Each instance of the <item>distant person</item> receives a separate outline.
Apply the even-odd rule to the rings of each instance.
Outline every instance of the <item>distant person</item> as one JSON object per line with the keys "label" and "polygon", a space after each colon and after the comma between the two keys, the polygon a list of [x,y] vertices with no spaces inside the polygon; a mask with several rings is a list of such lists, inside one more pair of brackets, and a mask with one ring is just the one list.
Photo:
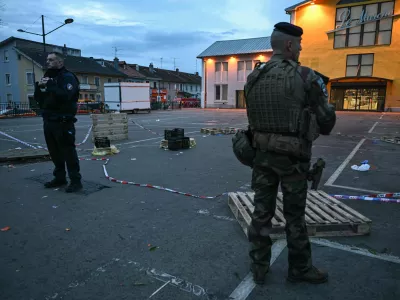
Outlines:
{"label": "distant person", "polygon": [[285,228],[288,250],[288,281],[295,282],[322,283],[328,281],[328,274],[314,267],[312,263],[311,247],[306,227],[305,212],[308,185],[307,179],[312,153],[312,144],[320,134],[328,136],[336,123],[336,115],[332,106],[328,104],[328,96],[326,87],[323,81],[324,75],[319,76],[312,69],[300,66],[298,59],[302,49],[301,44],[302,28],[282,21],[275,25],[271,38],[273,54],[269,62],[257,64],[254,71],[248,76],[245,88],[246,107],[250,131],[251,146],[255,149],[249,157],[247,165],[252,166],[252,188],[255,192],[254,199],[255,208],[248,231],[248,237],[252,247],[249,253],[251,260],[251,269],[255,283],[263,285],[270,266],[272,241],[270,237],[273,218],[275,214],[277,193],[280,184],[283,195],[283,211],[286,222]]}
{"label": "distant person", "polygon": [[79,161],[75,145],[75,128],[74,124],[77,120],[75,116],[77,112],[77,104],[79,97],[79,82],[76,76],[64,67],[64,60],[62,55],[58,53],[50,53],[47,58],[48,69],[41,80],[35,84],[35,90],[34,97],[42,110],[42,115],[44,123],[44,133],[47,146],[52,160],[55,166],[53,174],[55,178],[49,182],[45,183],[45,188],[54,188],[63,186],[67,184],[65,166],[67,167],[70,183],[66,190],[67,193],[77,192],[82,189],[80,169]]}

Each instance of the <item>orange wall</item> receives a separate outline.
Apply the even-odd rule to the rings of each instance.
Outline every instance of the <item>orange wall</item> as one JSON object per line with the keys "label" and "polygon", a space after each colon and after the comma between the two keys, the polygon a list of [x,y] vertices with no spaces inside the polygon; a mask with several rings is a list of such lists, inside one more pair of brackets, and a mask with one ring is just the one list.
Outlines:
{"label": "orange wall", "polygon": [[[358,47],[335,49],[333,48],[334,38],[334,33],[327,34],[326,32],[334,29],[335,25],[336,5],[339,0],[320,0],[318,4],[301,6],[296,12],[295,19],[295,24],[303,28],[304,32],[303,36],[302,45],[303,49],[300,56],[300,60],[302,65],[310,67],[332,78],[336,78],[345,77],[346,67],[346,58],[348,54],[353,54],[374,53],[373,77],[379,77],[393,80],[393,84],[388,84],[385,108],[394,107],[400,107],[400,22],[398,17],[394,17],[391,45]],[[395,0],[395,14],[400,14],[400,0]],[[368,4],[378,2],[383,1],[368,1]]]}

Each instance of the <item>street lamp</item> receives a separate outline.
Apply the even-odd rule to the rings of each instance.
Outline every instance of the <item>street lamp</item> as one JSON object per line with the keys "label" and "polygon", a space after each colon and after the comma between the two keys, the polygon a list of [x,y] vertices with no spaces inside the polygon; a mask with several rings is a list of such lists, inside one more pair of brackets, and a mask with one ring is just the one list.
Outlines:
{"label": "street lamp", "polygon": [[66,25],[69,24],[73,23],[74,20],[71,18],[65,19],[64,24],[63,24],[47,33],[45,33],[44,21],[44,17],[43,15],[41,16],[42,22],[42,34],[35,33],[23,30],[24,29],[19,29],[16,31],[21,32],[35,35],[42,36],[43,40],[43,44],[44,66],[43,64],[44,68],[46,64],[46,59],[45,55],[46,51],[46,47],[45,36]]}

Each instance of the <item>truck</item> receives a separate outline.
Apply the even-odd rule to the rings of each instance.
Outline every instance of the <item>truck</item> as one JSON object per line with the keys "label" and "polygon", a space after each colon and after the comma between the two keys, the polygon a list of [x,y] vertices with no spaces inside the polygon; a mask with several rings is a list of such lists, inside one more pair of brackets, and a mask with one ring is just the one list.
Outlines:
{"label": "truck", "polygon": [[140,111],[146,111],[149,113],[151,112],[150,99],[150,83],[122,82],[118,82],[114,83],[104,83],[104,98],[105,110],[107,111],[128,112],[137,113]]}

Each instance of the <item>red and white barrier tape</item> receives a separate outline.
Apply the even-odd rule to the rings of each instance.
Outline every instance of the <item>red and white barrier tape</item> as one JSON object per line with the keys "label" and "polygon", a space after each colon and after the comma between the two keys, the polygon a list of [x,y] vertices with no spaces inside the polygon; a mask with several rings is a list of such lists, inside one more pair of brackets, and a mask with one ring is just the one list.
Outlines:
{"label": "red and white barrier tape", "polygon": [[93,125],[91,125],[85,137],[81,143],[80,143],[74,145],[79,146],[85,143],[87,140],[91,132]]}
{"label": "red and white barrier tape", "polygon": [[134,185],[134,186],[150,188],[169,192],[186,196],[194,198],[207,199],[214,199],[224,195],[228,195],[228,192],[222,193],[215,196],[200,196],[189,193],[182,192],[167,188],[159,186],[148,184],[138,183],[129,181],[121,180],[115,178],[110,176],[109,175],[107,171],[106,166],[108,164],[109,160],[108,158],[80,158],[80,160],[91,161],[104,161],[103,168],[104,174],[107,179],[112,182],[117,183],[128,185]]}
{"label": "red and white barrier tape", "polygon": [[0,134],[7,137],[20,143],[34,149],[36,149],[38,148],[26,142],[20,140],[12,136],[11,136],[4,132],[0,131]]}

